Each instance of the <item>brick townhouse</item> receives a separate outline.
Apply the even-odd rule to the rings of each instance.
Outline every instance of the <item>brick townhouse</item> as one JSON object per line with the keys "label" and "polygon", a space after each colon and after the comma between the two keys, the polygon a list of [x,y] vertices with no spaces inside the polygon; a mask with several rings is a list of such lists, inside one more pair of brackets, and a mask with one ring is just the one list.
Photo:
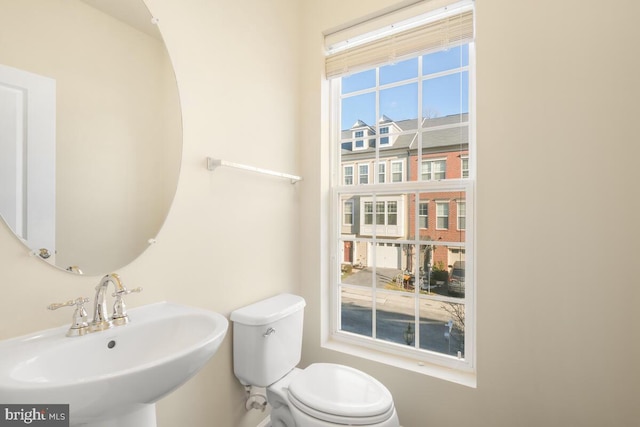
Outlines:
{"label": "brick townhouse", "polygon": [[[423,191],[419,184],[406,192],[391,192],[384,188],[400,182],[422,182],[463,179],[469,176],[468,154],[468,114],[423,119],[419,131],[416,119],[396,121],[382,115],[377,124],[370,125],[359,120],[349,129],[342,131],[341,152],[341,185],[354,187],[353,194],[343,194],[340,223],[343,249],[342,263],[413,272],[419,271],[422,280],[425,271],[442,269],[450,271],[455,266],[464,268],[465,251],[463,245],[455,245],[465,241],[466,219],[466,199],[463,191]],[[417,245],[407,242],[417,239],[426,243]]]}

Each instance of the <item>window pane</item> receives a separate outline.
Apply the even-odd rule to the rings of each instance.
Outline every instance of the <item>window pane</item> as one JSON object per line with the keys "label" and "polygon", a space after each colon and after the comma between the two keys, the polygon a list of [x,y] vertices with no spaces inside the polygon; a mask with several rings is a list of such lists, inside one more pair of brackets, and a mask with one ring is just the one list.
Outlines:
{"label": "window pane", "polygon": [[384,183],[386,180],[386,162],[381,162],[379,163],[378,164],[378,179],[377,183]]}
{"label": "window pane", "polygon": [[420,279],[419,277],[420,292],[425,295],[438,295],[447,296],[447,289],[446,285],[448,278],[448,274],[445,268],[445,264],[437,259],[443,252],[442,247],[435,244],[425,244],[420,246],[418,262],[419,263]]}
{"label": "window pane", "polygon": [[367,225],[373,225],[373,202],[368,201],[364,201],[364,224]]}
{"label": "window pane", "polygon": [[410,346],[414,346],[415,340],[415,315],[414,300],[412,296],[392,295],[385,295],[385,299],[383,303],[377,304],[376,309],[376,337],[382,340]]}
{"label": "window pane", "polygon": [[341,330],[354,333],[365,336],[372,337],[372,294],[371,290],[347,287],[342,287],[340,295],[341,299]]}
{"label": "window pane", "polygon": [[465,230],[466,228],[466,202],[462,201],[461,201],[457,203],[457,226],[458,230]]}
{"label": "window pane", "polygon": [[[341,130],[346,131],[361,125],[366,125],[370,126],[375,125],[376,120],[375,115],[375,92],[345,98],[342,100],[341,121]],[[343,132],[343,138],[351,138],[353,137],[348,131],[347,133]]]}
{"label": "window pane", "polygon": [[376,83],[375,69],[372,69],[348,76],[342,77],[342,94],[345,94],[357,91],[375,87]]}
{"label": "window pane", "polygon": [[418,212],[419,222],[419,228],[422,229],[428,229],[429,227],[429,214],[428,209],[429,205],[428,201],[419,201],[419,208]]}
{"label": "window pane", "polygon": [[379,225],[386,225],[385,214],[385,202],[377,202],[376,205],[376,224]]}
{"label": "window pane", "polygon": [[344,166],[343,169],[343,185],[353,185],[354,183],[353,176],[353,172],[354,170],[352,165],[348,165],[350,166]]}
{"label": "window pane", "polygon": [[448,355],[457,355],[459,351],[462,357],[464,357],[464,331],[465,309],[464,304],[461,304],[423,299],[420,302],[420,348],[429,350]]}
{"label": "window pane", "polygon": [[380,68],[380,84],[383,85],[398,82],[409,79],[418,77],[418,58],[412,58],[395,64],[384,66]]}
{"label": "window pane", "polygon": [[391,201],[387,202],[387,225],[397,225],[397,219],[398,211],[397,202],[395,201]]}
{"label": "window pane", "polygon": [[400,182],[404,181],[403,164],[402,162],[393,162],[391,163],[392,171],[392,182]]}
{"label": "window pane", "polygon": [[[367,273],[359,274],[368,268],[368,258],[367,253],[369,245],[368,243],[353,237],[353,234],[349,234],[345,233],[339,242],[341,255],[340,260],[342,274],[341,279],[341,283],[371,287],[373,283],[371,273]],[[345,270],[344,264],[351,264],[351,269]]]}
{"label": "window pane", "polygon": [[368,184],[369,182],[369,169],[368,164],[364,164],[366,165],[359,165],[359,184]]}
{"label": "window pane", "polygon": [[418,88],[417,83],[413,83],[379,91],[380,93],[380,117],[385,116],[395,122],[410,119],[416,119],[418,116]]}
{"label": "window pane", "polygon": [[468,45],[464,45],[429,54],[423,56],[423,75],[445,71],[469,65],[468,49]]}
{"label": "window pane", "polygon": [[448,258],[448,272],[449,274],[447,284],[447,294],[452,297],[461,298],[465,298],[466,270],[466,251],[464,247],[460,246],[449,246],[446,247]]}
{"label": "window pane", "polygon": [[429,119],[464,113],[468,113],[468,72],[457,73],[423,81],[423,117]]}
{"label": "window pane", "polygon": [[[343,211],[342,212],[342,216],[343,234],[351,231],[353,225],[354,211],[354,202],[351,198],[343,201],[342,207]],[[347,230],[344,230],[346,226]]]}
{"label": "window pane", "polygon": [[436,229],[445,230],[449,228],[449,202],[436,202]]}

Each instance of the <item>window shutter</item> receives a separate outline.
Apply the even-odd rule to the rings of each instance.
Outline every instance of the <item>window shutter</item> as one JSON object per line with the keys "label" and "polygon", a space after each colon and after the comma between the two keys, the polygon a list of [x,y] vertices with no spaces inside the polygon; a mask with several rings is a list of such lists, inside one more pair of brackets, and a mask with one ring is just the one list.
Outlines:
{"label": "window shutter", "polygon": [[[375,32],[371,33],[370,37],[363,35],[359,37],[360,40],[372,38],[373,39],[349,48],[349,39],[342,40],[342,46],[338,49],[334,49],[336,37],[332,34],[325,37],[325,43],[328,50],[325,64],[327,78],[333,78],[352,73],[367,68],[377,67],[400,60],[404,57],[418,53],[440,50],[467,43],[473,40],[474,34],[473,11],[463,7],[453,14],[442,17],[443,13],[438,13],[431,19],[425,17],[424,22],[419,24],[406,24],[404,30],[402,23],[388,25],[377,31],[381,35],[375,39]],[[400,28],[397,32],[393,28]],[[331,45],[327,45],[331,39]]]}

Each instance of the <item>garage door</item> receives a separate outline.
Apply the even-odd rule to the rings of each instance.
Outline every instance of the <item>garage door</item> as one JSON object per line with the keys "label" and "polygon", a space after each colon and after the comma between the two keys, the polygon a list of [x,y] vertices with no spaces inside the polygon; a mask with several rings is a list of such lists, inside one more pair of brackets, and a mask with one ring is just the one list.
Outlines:
{"label": "garage door", "polygon": [[401,269],[401,249],[400,245],[394,244],[377,244],[376,249],[376,261],[375,265],[379,268],[384,268]]}

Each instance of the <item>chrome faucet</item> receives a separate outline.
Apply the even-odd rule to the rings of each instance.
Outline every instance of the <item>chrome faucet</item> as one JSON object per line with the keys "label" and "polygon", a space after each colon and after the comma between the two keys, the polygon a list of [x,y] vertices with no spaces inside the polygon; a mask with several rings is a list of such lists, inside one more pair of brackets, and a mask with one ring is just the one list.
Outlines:
{"label": "chrome faucet", "polygon": [[[131,293],[143,291],[141,287],[129,290],[123,284],[118,274],[112,273],[104,276],[96,287],[96,292],[94,302],[94,316],[92,321],[89,325],[90,331],[98,331],[121,325],[128,323],[128,316],[126,312],[126,307],[122,297]],[[109,283],[114,284],[115,292],[111,295],[116,298],[114,303],[112,316],[108,317],[106,301],[106,293]]]}
{"label": "chrome faucet", "polygon": [[[88,298],[82,297],[62,303],[49,304],[48,309],[53,310],[63,307],[71,306],[77,308],[74,312],[72,324],[66,336],[79,336],[89,333],[105,330],[115,326],[125,325],[129,321],[123,296],[131,293],[143,291],[140,287],[130,290],[125,287],[118,274],[112,273],[103,277],[96,288],[96,293],[94,303],[94,316],[92,322],[87,322],[87,313],[84,307],[85,303],[89,302]],[[106,301],[106,293],[110,282],[114,285],[115,291],[112,295],[115,299],[113,307],[113,314],[108,317]]]}

